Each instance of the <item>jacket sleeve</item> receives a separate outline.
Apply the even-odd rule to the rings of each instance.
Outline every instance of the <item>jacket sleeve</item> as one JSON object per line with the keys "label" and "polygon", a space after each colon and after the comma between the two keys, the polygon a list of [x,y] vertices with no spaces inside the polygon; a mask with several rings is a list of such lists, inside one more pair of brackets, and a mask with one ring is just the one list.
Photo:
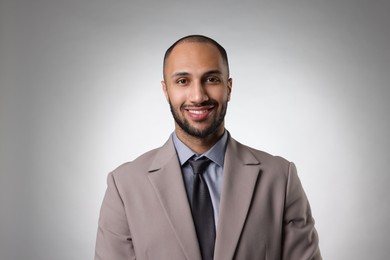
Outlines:
{"label": "jacket sleeve", "polygon": [[111,172],[107,179],[107,189],[103,201],[100,213],[97,236],[95,251],[95,260],[125,260],[136,259],[129,227],[127,221],[123,202],[118,191],[114,177]]}
{"label": "jacket sleeve", "polygon": [[321,260],[322,258],[320,253],[318,236],[314,226],[314,220],[312,216],[310,206],[297,174],[296,166],[292,163],[290,163],[289,167],[286,191],[286,199],[284,219],[283,240],[283,260]]}

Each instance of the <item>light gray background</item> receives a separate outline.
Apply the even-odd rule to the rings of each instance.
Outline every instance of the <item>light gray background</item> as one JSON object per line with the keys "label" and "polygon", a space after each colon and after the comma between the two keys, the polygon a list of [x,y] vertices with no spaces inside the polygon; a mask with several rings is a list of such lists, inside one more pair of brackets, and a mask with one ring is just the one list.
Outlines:
{"label": "light gray background", "polygon": [[283,156],[296,163],[315,216],[323,258],[333,260],[386,259],[390,256],[389,238],[389,187],[390,107],[390,3],[384,0],[292,1],[214,1],[36,0],[0,0],[0,211],[0,260],[67,260],[92,259],[100,205],[106,186],[106,174],[120,164],[164,143],[173,129],[173,122],[160,86],[163,53],[168,46],[180,37],[195,33],[206,34],[218,40],[228,50],[234,86],[226,122],[227,127],[235,138],[254,147]]}

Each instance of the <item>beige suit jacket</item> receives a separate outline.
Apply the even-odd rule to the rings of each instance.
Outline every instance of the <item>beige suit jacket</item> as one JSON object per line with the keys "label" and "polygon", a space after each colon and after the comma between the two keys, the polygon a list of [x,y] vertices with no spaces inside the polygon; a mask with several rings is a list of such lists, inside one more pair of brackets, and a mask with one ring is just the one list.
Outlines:
{"label": "beige suit jacket", "polygon": [[[235,259],[244,260],[275,260],[279,259],[292,260],[321,259],[318,243],[318,238],[308,201],[303,190],[294,165],[280,157],[276,157],[243,145],[229,137],[225,156],[225,160],[214,259],[221,260]],[[162,147],[151,151],[130,162],[120,166],[108,176],[108,187],[103,202],[100,215],[96,246],[95,260],[151,259],[156,260],[201,260],[199,247],[177,155],[171,137]]]}

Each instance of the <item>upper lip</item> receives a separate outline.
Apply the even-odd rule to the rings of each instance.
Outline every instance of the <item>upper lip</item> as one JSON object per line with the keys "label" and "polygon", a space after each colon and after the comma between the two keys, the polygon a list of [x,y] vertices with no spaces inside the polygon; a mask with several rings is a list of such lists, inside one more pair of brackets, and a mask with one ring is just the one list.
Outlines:
{"label": "upper lip", "polygon": [[197,110],[199,111],[204,110],[208,110],[214,108],[215,106],[214,104],[210,104],[208,105],[194,106],[190,105],[184,106],[184,109],[187,110]]}

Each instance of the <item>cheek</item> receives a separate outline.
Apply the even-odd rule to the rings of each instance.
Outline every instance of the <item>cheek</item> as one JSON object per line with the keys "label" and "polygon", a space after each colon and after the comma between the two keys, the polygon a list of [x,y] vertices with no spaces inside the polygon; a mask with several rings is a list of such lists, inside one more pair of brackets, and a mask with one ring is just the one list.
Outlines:
{"label": "cheek", "polygon": [[209,97],[219,102],[219,103],[223,103],[227,102],[229,98],[227,90],[216,90],[209,93]]}
{"label": "cheek", "polygon": [[184,91],[171,91],[169,92],[168,93],[168,97],[171,103],[174,107],[179,107],[183,104],[184,104],[186,100],[186,96]]}

